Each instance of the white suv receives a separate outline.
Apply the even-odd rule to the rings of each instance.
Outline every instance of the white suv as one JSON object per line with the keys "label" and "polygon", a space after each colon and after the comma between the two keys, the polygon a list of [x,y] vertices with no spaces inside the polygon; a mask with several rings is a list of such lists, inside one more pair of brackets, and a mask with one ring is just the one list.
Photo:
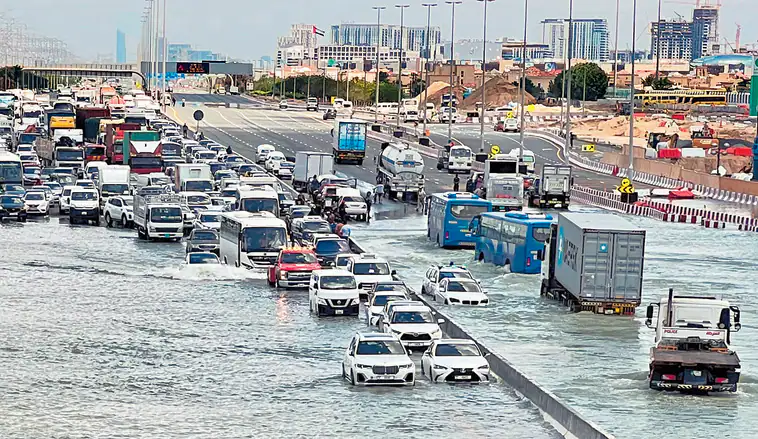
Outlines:
{"label": "white suv", "polygon": [[364,300],[368,297],[368,293],[377,282],[388,282],[393,280],[393,275],[397,273],[390,268],[389,263],[385,260],[377,257],[376,255],[364,253],[360,255],[355,255],[347,261],[346,270],[354,274],[360,290],[361,299]]}
{"label": "white suv", "polygon": [[104,213],[105,220],[108,227],[112,227],[114,221],[118,221],[122,227],[131,228],[133,224],[133,196],[116,196],[114,197],[110,197],[105,204]]}
{"label": "white suv", "polygon": [[441,319],[437,320],[429,307],[422,305],[399,305],[393,307],[389,316],[389,321],[383,321],[382,327],[383,332],[396,335],[404,346],[409,349],[425,350],[430,346],[433,340],[438,340],[442,338],[442,331],[439,325],[445,321]]}
{"label": "white suv", "polygon": [[423,280],[421,291],[422,295],[428,295],[432,297],[436,297],[439,291],[439,284],[443,279],[450,278],[464,278],[473,279],[473,277],[468,269],[464,266],[458,266],[451,263],[449,266],[434,265],[428,269]]}
{"label": "white suv", "polygon": [[342,377],[354,385],[402,385],[413,386],[415,382],[415,366],[404,347],[395,336],[390,334],[372,333],[359,333],[354,335],[345,353],[342,365]]}

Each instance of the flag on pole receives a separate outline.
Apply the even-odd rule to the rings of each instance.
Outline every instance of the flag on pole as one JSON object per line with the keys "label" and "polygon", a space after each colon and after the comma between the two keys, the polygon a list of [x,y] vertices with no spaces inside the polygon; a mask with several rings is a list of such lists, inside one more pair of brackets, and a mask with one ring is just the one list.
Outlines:
{"label": "flag on pole", "polygon": [[322,30],[321,30],[314,25],[312,28],[312,33],[317,35],[320,36],[324,36],[325,34],[326,33]]}

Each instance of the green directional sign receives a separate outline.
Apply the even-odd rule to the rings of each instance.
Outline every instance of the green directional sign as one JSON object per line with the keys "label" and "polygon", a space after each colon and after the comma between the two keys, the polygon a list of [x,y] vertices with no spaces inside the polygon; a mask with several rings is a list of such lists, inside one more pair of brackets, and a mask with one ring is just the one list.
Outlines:
{"label": "green directional sign", "polygon": [[758,57],[754,57],[754,67],[753,74],[751,79],[750,98],[750,116],[758,116]]}
{"label": "green directional sign", "polygon": [[333,67],[336,63],[336,62],[333,58],[329,58],[327,63],[328,67]]}

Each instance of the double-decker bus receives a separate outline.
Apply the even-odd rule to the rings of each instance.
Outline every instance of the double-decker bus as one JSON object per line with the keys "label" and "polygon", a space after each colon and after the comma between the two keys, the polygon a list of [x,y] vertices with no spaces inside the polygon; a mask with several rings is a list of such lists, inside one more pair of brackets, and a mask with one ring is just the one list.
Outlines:
{"label": "double-decker bus", "polygon": [[550,215],[542,214],[532,214],[517,212],[497,213],[493,212],[480,214],[472,222],[472,231],[475,241],[475,259],[481,262],[491,263],[501,266],[509,266],[511,272],[517,273],[534,274],[540,273],[541,267],[540,256],[544,252],[545,242],[550,233],[550,226],[553,220]]}
{"label": "double-decker bus", "polygon": [[474,245],[475,239],[469,229],[469,224],[474,217],[483,213],[492,211],[492,202],[481,198],[474,194],[461,192],[434,193],[430,198],[427,226],[429,239],[436,242],[438,246],[445,248],[458,247],[470,247]]}

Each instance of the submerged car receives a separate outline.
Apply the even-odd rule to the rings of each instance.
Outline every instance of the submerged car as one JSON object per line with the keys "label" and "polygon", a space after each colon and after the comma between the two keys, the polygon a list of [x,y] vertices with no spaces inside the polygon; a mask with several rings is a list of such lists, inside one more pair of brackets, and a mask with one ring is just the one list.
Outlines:
{"label": "submerged car", "polygon": [[26,204],[23,198],[17,195],[0,195],[0,220],[7,218],[14,218],[20,222],[25,222],[27,218]]}
{"label": "submerged car", "polygon": [[189,236],[186,245],[186,253],[201,252],[208,252],[218,254],[219,252],[219,234],[215,230],[207,229],[194,229]]}
{"label": "submerged car", "polygon": [[489,382],[491,378],[489,364],[474,341],[466,339],[444,339],[434,341],[421,357],[421,371],[434,383],[445,382],[449,383],[462,382]]}
{"label": "submerged car", "polygon": [[354,335],[348,347],[345,352],[342,364],[342,377],[354,385],[400,385],[411,386],[415,385],[415,366],[404,347],[395,335],[376,333],[359,333]]}
{"label": "submerged car", "polygon": [[209,264],[216,265],[220,264],[220,260],[214,253],[200,252],[187,253],[185,260],[186,264],[191,265],[198,265]]}

